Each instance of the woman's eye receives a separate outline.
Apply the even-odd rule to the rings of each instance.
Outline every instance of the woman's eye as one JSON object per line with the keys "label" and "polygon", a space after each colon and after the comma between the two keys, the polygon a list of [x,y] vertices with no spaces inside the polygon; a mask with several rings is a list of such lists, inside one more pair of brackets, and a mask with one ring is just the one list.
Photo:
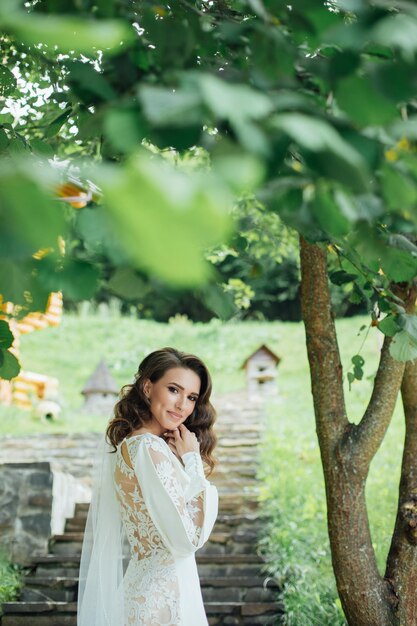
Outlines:
{"label": "woman's eye", "polygon": [[169,390],[172,391],[176,391],[174,392],[178,391],[176,388],[172,387],[168,387]]}

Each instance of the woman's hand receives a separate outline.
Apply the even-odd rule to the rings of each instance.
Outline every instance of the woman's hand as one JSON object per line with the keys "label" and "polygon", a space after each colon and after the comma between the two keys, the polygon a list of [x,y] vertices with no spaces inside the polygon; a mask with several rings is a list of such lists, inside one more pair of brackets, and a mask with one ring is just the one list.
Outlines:
{"label": "woman's hand", "polygon": [[165,433],[166,440],[170,448],[177,457],[181,460],[182,455],[188,452],[199,452],[199,447],[200,445],[195,434],[188,429],[184,424],[180,424],[179,427]]}

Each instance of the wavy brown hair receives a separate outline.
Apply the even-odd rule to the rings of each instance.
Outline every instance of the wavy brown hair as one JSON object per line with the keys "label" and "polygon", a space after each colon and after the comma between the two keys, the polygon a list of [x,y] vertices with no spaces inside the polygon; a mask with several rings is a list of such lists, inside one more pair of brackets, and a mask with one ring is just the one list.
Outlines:
{"label": "wavy brown hair", "polygon": [[212,386],[211,377],[207,368],[201,359],[194,355],[168,347],[154,351],[146,356],[140,364],[133,383],[123,386],[119,395],[119,399],[114,408],[114,415],[106,430],[106,437],[113,446],[115,452],[119,443],[133,432],[143,426],[152,419],[149,402],[143,390],[143,386],[146,379],[150,379],[153,384],[160,379],[169,369],[180,367],[194,371],[199,376],[201,384],[200,393],[192,413],[183,423],[190,431],[195,433],[200,444],[200,451],[202,458],[209,467],[208,476],[213,470],[217,460],[211,455],[218,440],[212,429],[216,418],[216,412],[210,401]]}

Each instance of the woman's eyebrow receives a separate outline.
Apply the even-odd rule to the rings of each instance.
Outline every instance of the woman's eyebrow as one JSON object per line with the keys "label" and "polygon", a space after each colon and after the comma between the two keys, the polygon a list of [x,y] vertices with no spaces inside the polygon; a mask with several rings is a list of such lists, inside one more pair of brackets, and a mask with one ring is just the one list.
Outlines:
{"label": "woman's eyebrow", "polygon": [[[175,385],[181,389],[184,390],[184,387],[183,387],[177,383],[175,382],[172,382],[167,384],[170,384]],[[191,392],[192,395],[196,395],[198,398],[199,394],[200,393],[195,392]]]}

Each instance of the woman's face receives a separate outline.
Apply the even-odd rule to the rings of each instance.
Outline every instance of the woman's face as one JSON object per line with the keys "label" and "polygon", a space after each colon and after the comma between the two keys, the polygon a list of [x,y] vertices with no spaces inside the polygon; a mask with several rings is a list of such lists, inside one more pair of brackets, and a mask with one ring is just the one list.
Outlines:
{"label": "woman's face", "polygon": [[148,378],[144,384],[143,389],[150,401],[150,409],[152,416],[151,423],[146,425],[151,428],[153,433],[159,435],[168,430],[172,430],[176,428],[188,418],[193,411],[200,392],[201,382],[199,376],[192,370],[180,367],[168,369],[165,373],[159,380],[153,383]]}

